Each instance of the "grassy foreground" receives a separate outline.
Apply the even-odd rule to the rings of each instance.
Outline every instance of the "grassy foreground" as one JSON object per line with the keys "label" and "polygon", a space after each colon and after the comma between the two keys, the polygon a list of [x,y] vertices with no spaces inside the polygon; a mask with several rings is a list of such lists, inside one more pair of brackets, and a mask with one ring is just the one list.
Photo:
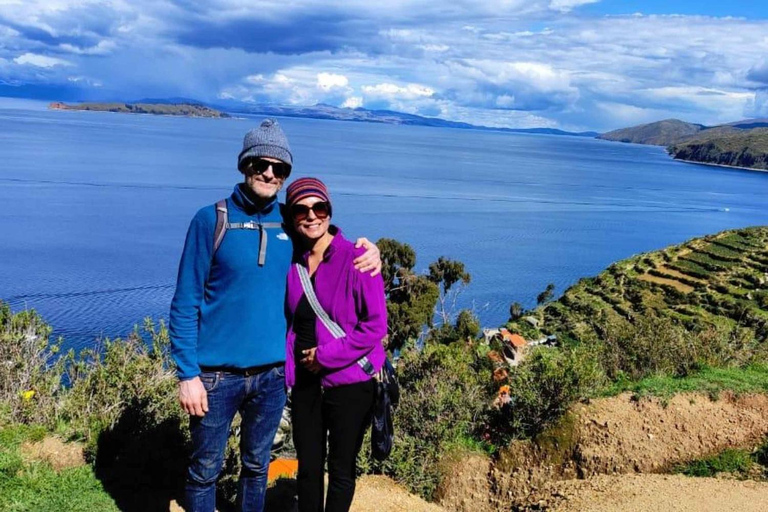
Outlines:
{"label": "grassy foreground", "polygon": [[21,451],[22,443],[40,441],[46,434],[46,428],[21,425],[0,427],[0,510],[8,512],[59,512],[64,511],[107,512],[119,510],[111,496],[105,491],[101,482],[97,479],[91,466],[74,467],[57,471],[47,462],[26,460]]}

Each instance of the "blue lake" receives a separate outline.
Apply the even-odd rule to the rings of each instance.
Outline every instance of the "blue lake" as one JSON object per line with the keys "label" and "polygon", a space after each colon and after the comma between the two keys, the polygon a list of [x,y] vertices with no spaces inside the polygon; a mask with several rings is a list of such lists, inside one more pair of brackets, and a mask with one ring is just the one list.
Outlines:
{"label": "blue lake", "polygon": [[[460,296],[456,307],[472,307],[487,327],[505,322],[511,301],[533,307],[536,295],[551,281],[559,294],[582,277],[594,275],[614,261],[724,229],[768,224],[768,174],[672,162],[662,148],[620,144],[582,138],[281,118],[296,157],[293,177],[316,175],[329,185],[334,203],[334,220],[349,236],[390,237],[409,243],[417,250],[419,271],[440,255],[464,261],[473,279]],[[71,347],[90,345],[98,337],[123,335],[145,317],[166,318],[187,224],[198,208],[228,195],[240,177],[235,164],[242,137],[260,118],[218,120],[50,111],[39,109],[0,109],[0,297],[15,309],[36,308]]]}

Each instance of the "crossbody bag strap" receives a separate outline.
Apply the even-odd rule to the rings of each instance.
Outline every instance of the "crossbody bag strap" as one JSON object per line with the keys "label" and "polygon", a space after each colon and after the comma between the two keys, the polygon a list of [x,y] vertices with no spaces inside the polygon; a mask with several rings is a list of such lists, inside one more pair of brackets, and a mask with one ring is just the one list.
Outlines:
{"label": "crossbody bag strap", "polygon": [[[295,265],[306,297],[310,305],[317,316],[323,324],[333,336],[336,340],[347,335],[344,331],[337,323],[332,320],[320,304],[317,298],[307,270],[302,264],[296,263]],[[373,366],[365,355],[356,362],[371,377],[375,376]]]}

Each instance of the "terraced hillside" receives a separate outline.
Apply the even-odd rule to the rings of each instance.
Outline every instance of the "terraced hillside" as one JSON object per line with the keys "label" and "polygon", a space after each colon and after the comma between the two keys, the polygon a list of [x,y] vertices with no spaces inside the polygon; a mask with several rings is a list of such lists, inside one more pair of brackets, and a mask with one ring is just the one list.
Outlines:
{"label": "terraced hillside", "polygon": [[736,327],[749,329],[751,341],[762,345],[768,338],[768,226],[725,232],[693,240],[655,252],[643,254],[616,263],[594,278],[583,279],[566,291],[560,299],[533,312],[543,321],[540,328],[543,334],[557,333],[567,344],[569,339],[602,338],[611,325],[633,324],[651,317],[669,319],[691,331],[700,332],[709,328],[718,328],[727,331]]}

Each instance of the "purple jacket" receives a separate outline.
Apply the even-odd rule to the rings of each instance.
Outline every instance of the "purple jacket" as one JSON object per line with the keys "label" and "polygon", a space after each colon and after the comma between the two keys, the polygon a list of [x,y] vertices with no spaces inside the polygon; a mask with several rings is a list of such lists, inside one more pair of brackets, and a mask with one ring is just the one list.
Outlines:
{"label": "purple jacket", "polygon": [[[319,319],[316,322],[317,360],[324,369],[321,375],[323,388],[365,381],[371,378],[357,363],[359,358],[366,356],[377,372],[386,360],[382,340],[387,334],[387,314],[383,280],[381,274],[374,277],[356,270],[353,265],[353,259],[365,252],[362,248],[357,251],[352,243],[344,238],[340,230],[336,229],[334,237],[314,275],[315,292],[322,307],[347,335],[336,340]],[[288,329],[286,343],[286,384],[291,388],[295,383],[296,360],[294,352],[295,334],[293,330],[293,316],[304,292],[296,268],[292,265],[287,277],[286,310]],[[306,267],[308,253],[293,259]]]}

